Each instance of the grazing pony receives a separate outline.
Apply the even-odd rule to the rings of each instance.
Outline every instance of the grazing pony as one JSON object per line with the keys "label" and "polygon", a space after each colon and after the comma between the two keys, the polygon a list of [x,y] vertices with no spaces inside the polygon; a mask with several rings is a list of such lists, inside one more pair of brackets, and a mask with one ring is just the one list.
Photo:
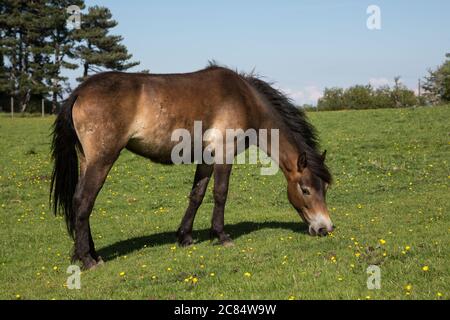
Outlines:
{"label": "grazing pony", "polygon": [[[52,151],[54,166],[51,182],[51,195],[55,214],[61,212],[65,217],[68,231],[75,243],[73,259],[80,260],[86,270],[103,262],[96,252],[90,228],[89,219],[96,198],[112,166],[124,148],[155,162],[167,164],[173,163],[171,153],[177,142],[171,139],[172,131],[183,128],[192,133],[195,121],[201,121],[203,131],[213,128],[223,133],[228,129],[279,130],[279,158],[277,162],[287,181],[288,199],[303,220],[308,224],[310,235],[325,235],[334,229],[325,203],[326,190],[332,179],[325,163],[325,153],[319,153],[315,130],[308,121],[304,112],[296,108],[284,94],[253,74],[240,74],[224,67],[211,65],[205,69],[196,72],[183,74],[153,74],[109,72],[91,76],[75,90],[66,101],[54,124]],[[184,246],[193,244],[192,231],[194,218],[206,192],[208,183],[214,173],[214,204],[211,232],[224,245],[231,244],[231,239],[224,231],[224,209],[226,201],[232,164],[222,163],[199,163],[197,167],[187,209],[177,232],[178,242]],[[268,145],[265,151],[270,157],[271,150]]]}

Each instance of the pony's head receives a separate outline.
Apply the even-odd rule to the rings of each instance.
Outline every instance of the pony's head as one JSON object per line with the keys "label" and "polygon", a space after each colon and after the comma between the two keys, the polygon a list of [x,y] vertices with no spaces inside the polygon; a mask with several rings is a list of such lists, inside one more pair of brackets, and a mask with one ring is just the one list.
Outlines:
{"label": "pony's head", "polygon": [[321,174],[320,167],[326,168],[324,164],[326,154],[326,150],[320,157],[320,159],[315,159],[309,164],[306,153],[301,153],[298,159],[296,171],[291,174],[291,178],[288,182],[288,197],[290,202],[298,212],[303,221],[309,225],[309,234],[323,236],[333,231],[334,227],[329,214],[326,203],[326,193],[331,177],[327,174]]}
{"label": "pony's head", "polygon": [[325,201],[326,191],[332,179],[331,174],[324,162],[326,151],[321,155],[318,151],[318,141],[316,131],[312,124],[308,121],[305,111],[301,108],[296,107],[292,100],[279,90],[275,89],[268,83],[262,80],[253,74],[244,75],[245,79],[264,96],[278,117],[274,122],[281,123],[280,127],[286,138],[283,143],[291,144],[291,147],[280,146],[280,151],[285,152],[284,157],[289,164],[285,167],[281,165],[288,181],[288,198],[301,217],[309,226],[309,234],[314,235],[325,235],[334,230]]}

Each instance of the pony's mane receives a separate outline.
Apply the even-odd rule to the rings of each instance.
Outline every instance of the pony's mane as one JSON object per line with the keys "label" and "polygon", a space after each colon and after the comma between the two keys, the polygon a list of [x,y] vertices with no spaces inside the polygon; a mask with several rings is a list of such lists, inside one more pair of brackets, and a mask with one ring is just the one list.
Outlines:
{"label": "pony's mane", "polygon": [[[274,88],[271,84],[261,79],[263,78],[252,71],[251,73],[238,73],[260,93],[267,99],[291,134],[290,138],[300,152],[305,152],[307,160],[307,167],[317,176],[327,183],[331,183],[332,179],[331,173],[323,160],[321,155],[318,150],[319,144],[316,131],[312,124],[308,121],[305,111],[296,107],[291,99],[281,91]],[[223,68],[227,68],[218,64],[214,61],[210,61],[206,69]]]}

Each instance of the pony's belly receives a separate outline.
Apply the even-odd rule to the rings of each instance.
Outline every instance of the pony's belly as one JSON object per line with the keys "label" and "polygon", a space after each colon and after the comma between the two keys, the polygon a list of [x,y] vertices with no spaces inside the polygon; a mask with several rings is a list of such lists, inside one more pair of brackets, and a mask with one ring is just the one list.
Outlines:
{"label": "pony's belly", "polygon": [[173,146],[173,142],[169,141],[153,141],[152,139],[136,138],[132,138],[125,147],[132,152],[147,158],[155,162],[161,163],[168,164],[172,163],[171,157],[171,153]]}
{"label": "pony's belly", "polygon": [[163,109],[149,108],[144,108],[136,116],[130,131],[130,139],[126,147],[126,148],[135,153],[160,163],[172,163],[171,158],[171,152],[176,142],[171,141],[171,136],[173,124],[170,117],[167,116],[167,112]]}

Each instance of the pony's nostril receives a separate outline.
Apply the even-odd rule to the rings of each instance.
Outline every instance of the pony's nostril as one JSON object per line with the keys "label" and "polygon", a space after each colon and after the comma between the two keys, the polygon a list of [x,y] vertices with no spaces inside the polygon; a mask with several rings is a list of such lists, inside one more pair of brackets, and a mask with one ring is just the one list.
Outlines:
{"label": "pony's nostril", "polygon": [[327,235],[328,233],[327,229],[324,227],[320,228],[318,231],[318,235],[323,236]]}

